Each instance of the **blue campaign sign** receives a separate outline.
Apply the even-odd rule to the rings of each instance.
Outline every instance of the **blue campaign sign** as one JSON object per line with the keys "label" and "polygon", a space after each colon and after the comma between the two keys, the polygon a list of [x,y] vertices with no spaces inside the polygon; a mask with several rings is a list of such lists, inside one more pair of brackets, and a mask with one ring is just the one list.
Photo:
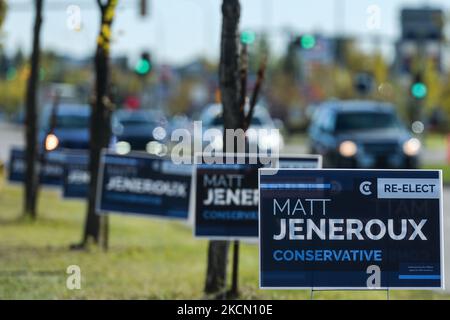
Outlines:
{"label": "blue campaign sign", "polygon": [[192,166],[184,164],[175,164],[169,159],[159,157],[140,152],[136,152],[125,155],[120,155],[113,153],[104,152],[101,157],[101,166],[99,176],[99,199],[97,203],[97,213],[103,213],[114,212],[147,216],[155,216],[169,218],[187,219],[188,215],[192,172]]}
{"label": "blue campaign sign", "polygon": [[259,173],[260,199],[259,215],[260,219],[260,287],[265,288],[291,288],[364,289],[385,288],[418,289],[443,288],[444,282],[442,188],[441,170],[353,170],[349,169],[299,170],[279,170],[261,169]]}
{"label": "blue campaign sign", "polygon": [[219,163],[208,163],[197,157],[195,175],[195,190],[193,215],[195,219],[194,228],[194,236],[212,239],[241,239],[258,237],[258,169],[267,166],[291,168],[321,168],[321,156],[317,155],[283,156],[278,158],[254,155],[237,155],[228,165],[225,158]]}
{"label": "blue campaign sign", "polygon": [[65,158],[63,180],[63,198],[78,198],[85,199],[88,194],[90,178],[89,167],[89,152],[81,150],[74,152],[67,152]]}
{"label": "blue campaign sign", "polygon": [[[46,157],[40,156],[40,165],[41,169],[40,176],[40,184],[47,186],[61,186],[63,179],[63,165],[65,157],[64,153],[58,151],[54,151],[45,154]],[[25,178],[26,163],[25,162],[25,151],[20,148],[12,148],[8,165],[8,180],[11,182],[24,182]]]}

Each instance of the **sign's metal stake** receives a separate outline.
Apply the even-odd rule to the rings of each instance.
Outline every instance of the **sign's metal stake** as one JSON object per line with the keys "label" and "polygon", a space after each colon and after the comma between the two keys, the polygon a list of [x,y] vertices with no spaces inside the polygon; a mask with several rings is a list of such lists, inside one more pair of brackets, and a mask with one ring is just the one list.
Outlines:
{"label": "sign's metal stake", "polygon": [[233,254],[232,275],[232,281],[230,293],[233,298],[237,297],[239,294],[238,283],[238,279],[239,259],[239,245],[240,245],[238,240],[235,240],[233,246]]}
{"label": "sign's metal stake", "polygon": [[105,252],[108,251],[109,239],[109,217],[108,215],[104,215],[102,218],[103,225],[102,228],[103,234],[102,238],[103,249]]}

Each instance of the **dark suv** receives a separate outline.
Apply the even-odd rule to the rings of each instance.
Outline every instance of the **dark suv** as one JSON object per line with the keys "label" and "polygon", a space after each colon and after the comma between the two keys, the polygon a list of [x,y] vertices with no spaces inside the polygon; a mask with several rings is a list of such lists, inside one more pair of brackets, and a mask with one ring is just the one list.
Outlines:
{"label": "dark suv", "polygon": [[[161,148],[161,143],[164,143],[166,136],[165,136],[167,121],[165,116],[161,111],[144,109],[136,110],[130,110],[120,109],[113,114],[112,121],[112,128],[116,141],[116,148],[123,148],[127,151],[135,150],[146,151],[150,153],[154,153]],[[155,128],[163,128],[164,139],[157,139],[154,135]]]}
{"label": "dark suv", "polygon": [[323,155],[324,166],[331,167],[360,168],[416,168],[418,164],[418,158],[421,146],[420,141],[412,136],[399,119],[392,105],[374,101],[330,101],[320,105],[314,113],[309,130],[310,146],[311,152]]}
{"label": "dark suv", "polygon": [[[52,151],[56,149],[89,149],[89,132],[91,108],[88,104],[82,104],[64,103],[58,105],[55,110],[50,104],[44,107],[42,116],[39,135],[40,145],[46,148],[47,151]],[[52,129],[52,117],[55,117],[53,125]]]}

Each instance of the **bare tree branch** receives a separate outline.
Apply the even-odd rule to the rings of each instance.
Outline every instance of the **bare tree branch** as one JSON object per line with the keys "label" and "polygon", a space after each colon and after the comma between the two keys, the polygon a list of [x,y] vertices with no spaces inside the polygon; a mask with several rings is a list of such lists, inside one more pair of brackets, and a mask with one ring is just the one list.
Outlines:
{"label": "bare tree branch", "polygon": [[102,13],[103,13],[103,12],[105,8],[105,4],[102,3],[102,0],[97,0],[97,3]]}
{"label": "bare tree branch", "polygon": [[247,92],[247,88],[248,66],[248,55],[247,44],[242,44],[240,58],[240,92],[239,99],[240,107],[239,112],[243,115],[245,115],[245,107]]}
{"label": "bare tree branch", "polygon": [[102,15],[103,15],[107,8],[109,7],[113,4],[113,0],[108,0],[105,2],[101,0],[97,0],[97,3],[101,11]]}
{"label": "bare tree branch", "polygon": [[253,116],[255,106],[257,102],[260,91],[264,78],[266,67],[267,56],[264,56],[261,62],[260,66],[258,70],[256,83],[251,97],[250,102],[249,110],[246,116],[245,117],[244,126],[244,130],[245,132],[248,128],[251,122],[251,120]]}

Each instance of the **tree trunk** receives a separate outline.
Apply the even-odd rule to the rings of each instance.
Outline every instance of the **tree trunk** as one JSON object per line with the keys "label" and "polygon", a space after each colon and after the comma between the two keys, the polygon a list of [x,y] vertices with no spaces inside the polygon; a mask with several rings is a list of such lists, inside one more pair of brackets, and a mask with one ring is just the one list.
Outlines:
{"label": "tree trunk", "polygon": [[108,62],[108,58],[102,49],[98,49],[95,58],[96,82],[96,96],[92,106],[92,112],[90,122],[90,160],[89,164],[90,178],[90,191],[88,197],[88,203],[83,242],[86,243],[91,237],[95,243],[99,243],[100,229],[100,216],[96,214],[95,207],[97,196],[98,171],[99,171],[101,149],[107,146],[108,142],[107,137],[109,130],[109,124],[106,119],[106,108],[103,97],[107,97]]}
{"label": "tree trunk", "polygon": [[[241,109],[240,98],[239,47],[239,39],[238,30],[240,15],[240,5],[239,0],[224,0],[222,6],[223,21],[222,25],[221,46],[221,52],[219,70],[219,77],[224,119],[224,129],[235,129],[242,128],[244,120],[244,113]],[[226,150],[233,153],[236,150]]]}
{"label": "tree trunk", "polygon": [[26,137],[26,152],[25,150],[26,164],[25,191],[24,194],[24,213],[35,219],[37,214],[37,201],[39,182],[39,156],[37,118],[38,115],[37,106],[39,74],[40,50],[40,34],[42,23],[42,12],[43,0],[35,0],[35,21],[34,25],[30,75],[28,79],[26,97],[26,117],[25,121]]}
{"label": "tree trunk", "polygon": [[84,232],[83,241],[82,245],[86,245],[91,238],[94,243],[98,244],[100,239],[100,216],[96,214],[95,206],[98,194],[97,191],[98,173],[100,164],[100,155],[102,149],[108,147],[111,133],[110,120],[111,118],[112,104],[109,99],[109,78],[110,74],[109,65],[109,54],[110,32],[104,30],[110,28],[114,17],[107,14],[108,10],[114,10],[114,1],[109,1],[104,6],[99,3],[102,15],[100,33],[95,58],[95,71],[96,75],[95,84],[95,97],[92,106],[92,110],[90,122],[90,161],[89,168],[91,180],[90,181],[87,210]]}
{"label": "tree trunk", "polygon": [[[221,39],[221,51],[219,73],[220,86],[223,109],[224,125],[224,129],[236,129],[242,126],[244,118],[243,113],[240,109],[240,99],[239,94],[240,90],[239,75],[239,53],[238,28],[240,16],[240,5],[239,0],[223,0],[222,7],[222,13],[223,17]],[[205,289],[205,293],[217,293],[225,291],[229,244],[229,241],[210,241],[208,251],[208,262]],[[234,150],[224,150],[230,152],[234,152]]]}
{"label": "tree trunk", "polygon": [[3,24],[4,20],[4,19],[6,15],[7,7],[6,0],[0,0],[0,31]]}

